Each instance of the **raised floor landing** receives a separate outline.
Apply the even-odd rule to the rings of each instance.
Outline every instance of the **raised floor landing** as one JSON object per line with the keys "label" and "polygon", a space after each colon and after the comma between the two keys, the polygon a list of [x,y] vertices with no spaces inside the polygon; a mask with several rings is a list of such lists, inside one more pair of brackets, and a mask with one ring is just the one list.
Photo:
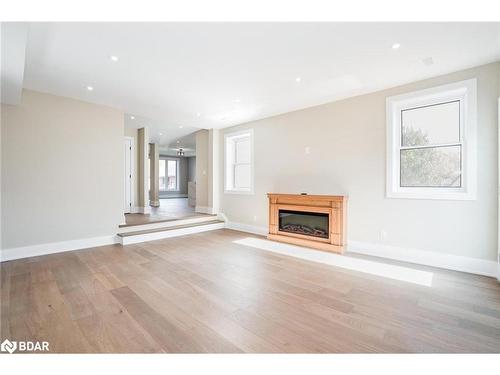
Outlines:
{"label": "raised floor landing", "polygon": [[197,213],[195,212],[194,207],[189,207],[187,198],[170,198],[166,199],[160,199],[160,207],[151,207],[151,213],[147,214],[133,213],[125,215],[126,224],[120,227],[126,226],[146,224],[165,221],[174,220],[187,217],[196,216],[205,216],[205,214]]}

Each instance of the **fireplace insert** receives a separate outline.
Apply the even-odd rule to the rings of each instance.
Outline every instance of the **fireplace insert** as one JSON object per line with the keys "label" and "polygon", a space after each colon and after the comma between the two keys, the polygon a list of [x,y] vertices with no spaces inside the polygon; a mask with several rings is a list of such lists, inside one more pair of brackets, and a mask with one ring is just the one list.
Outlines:
{"label": "fireplace insert", "polygon": [[329,237],[329,215],[326,213],[309,212],[286,210],[279,209],[279,231],[292,233],[316,237],[328,239]]}

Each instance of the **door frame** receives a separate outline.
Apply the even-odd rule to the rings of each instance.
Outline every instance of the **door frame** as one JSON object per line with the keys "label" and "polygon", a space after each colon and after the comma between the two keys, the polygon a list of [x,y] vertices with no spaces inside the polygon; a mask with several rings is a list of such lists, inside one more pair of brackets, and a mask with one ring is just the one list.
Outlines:
{"label": "door frame", "polygon": [[497,239],[497,279],[500,283],[500,96],[498,99],[498,105],[497,109],[498,113],[498,140],[497,144],[498,148],[498,161],[497,165],[498,173],[498,184],[497,195],[498,199],[497,216],[498,220],[497,227],[498,238]]}
{"label": "door frame", "polygon": [[[125,194],[125,189],[124,191],[124,213],[129,213],[136,212],[135,205],[134,193],[135,171],[135,147],[134,138],[129,136],[125,136],[124,141],[130,142],[130,177],[129,181],[130,185],[130,204],[129,211],[127,212],[126,207],[126,202],[127,198]],[[126,175],[127,174],[126,167],[126,153],[124,156],[124,184],[128,183],[127,182]],[[125,188],[125,184],[124,187]]]}

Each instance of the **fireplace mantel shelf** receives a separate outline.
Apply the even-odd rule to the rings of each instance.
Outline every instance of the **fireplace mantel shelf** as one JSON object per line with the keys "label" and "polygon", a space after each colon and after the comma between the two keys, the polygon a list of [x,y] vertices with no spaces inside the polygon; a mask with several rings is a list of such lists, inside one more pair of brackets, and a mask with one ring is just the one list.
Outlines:
{"label": "fireplace mantel shelf", "polygon": [[[343,253],[346,235],[346,224],[347,196],[341,195],[314,195],[290,194],[268,193],[269,205],[269,230],[268,239],[334,252],[339,253]],[[301,213],[328,214],[328,237],[322,237],[280,230],[279,221],[280,215],[280,211],[295,211]]]}

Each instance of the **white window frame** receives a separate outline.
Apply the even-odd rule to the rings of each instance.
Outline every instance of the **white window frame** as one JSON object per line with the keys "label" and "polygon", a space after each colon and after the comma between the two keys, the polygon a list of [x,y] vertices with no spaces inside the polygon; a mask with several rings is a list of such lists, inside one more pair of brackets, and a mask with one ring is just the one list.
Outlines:
{"label": "white window frame", "polygon": [[[254,194],[254,136],[253,129],[247,129],[243,130],[224,134],[224,193],[229,194]],[[247,135],[250,139],[250,188],[234,188],[234,180],[233,181],[231,186],[228,186],[229,181],[228,170],[229,167],[228,162],[228,142],[233,142],[239,138],[247,137]],[[231,166],[233,169],[232,178],[234,179],[234,164]]]}
{"label": "white window frame", "polygon": [[[463,200],[475,200],[477,193],[477,131],[476,127],[477,89],[477,79],[467,80],[432,88],[386,98],[387,144],[386,187],[387,198],[424,199]],[[461,163],[461,187],[400,187],[400,150],[406,148],[401,146],[401,111],[418,107],[434,105],[451,101],[460,101],[460,142],[462,146]]]}

